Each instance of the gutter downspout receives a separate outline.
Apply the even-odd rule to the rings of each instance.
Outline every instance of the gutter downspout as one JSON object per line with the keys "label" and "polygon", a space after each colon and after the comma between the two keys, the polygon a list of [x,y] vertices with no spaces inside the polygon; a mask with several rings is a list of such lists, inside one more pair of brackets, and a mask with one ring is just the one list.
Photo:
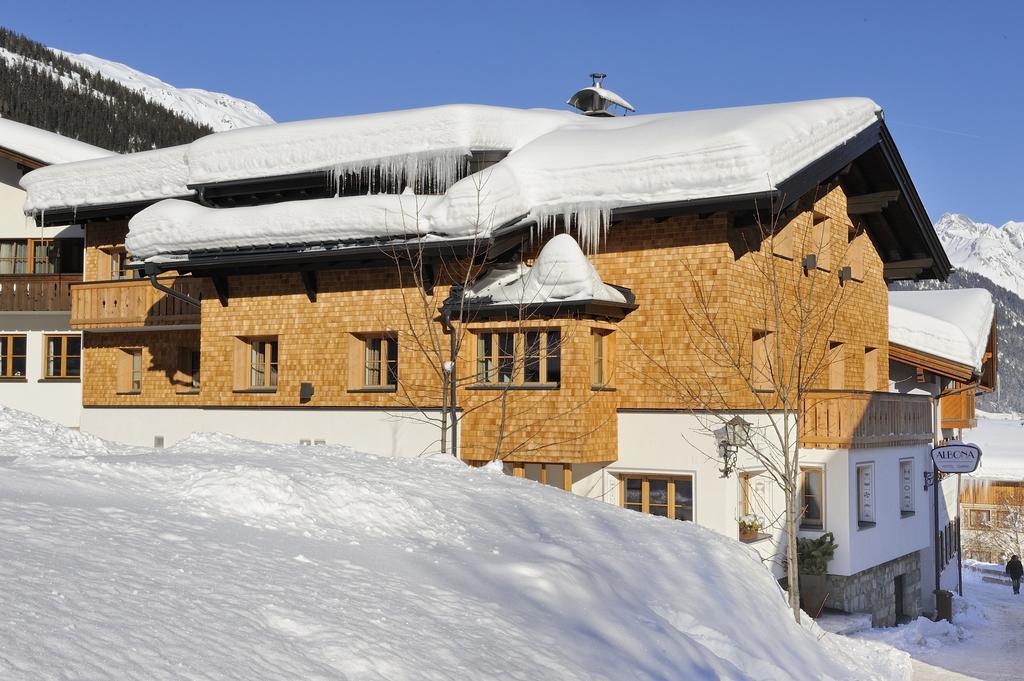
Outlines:
{"label": "gutter downspout", "polygon": [[201,307],[201,301],[195,299],[185,294],[175,290],[160,283],[157,278],[160,271],[157,265],[150,263],[146,263],[144,267],[144,274],[148,276],[150,282],[153,287],[173,298],[198,308]]}
{"label": "gutter downspout", "polygon": [[455,330],[448,310],[442,307],[440,319],[444,330],[449,336],[449,361],[452,369],[448,372],[449,388],[449,421],[451,425],[451,433],[452,455],[457,458],[459,457],[458,448],[457,407],[456,403],[457,397],[457,387],[455,374],[457,363],[456,353],[457,354]]}

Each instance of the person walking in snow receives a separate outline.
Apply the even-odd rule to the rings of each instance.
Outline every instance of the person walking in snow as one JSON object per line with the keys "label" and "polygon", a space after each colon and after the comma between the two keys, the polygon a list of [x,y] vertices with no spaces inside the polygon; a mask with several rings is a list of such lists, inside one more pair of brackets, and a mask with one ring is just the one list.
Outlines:
{"label": "person walking in snow", "polygon": [[1014,594],[1019,596],[1021,581],[1024,576],[1024,566],[1017,555],[1013,555],[1007,564],[1005,570],[1006,574],[1010,577],[1012,584]]}

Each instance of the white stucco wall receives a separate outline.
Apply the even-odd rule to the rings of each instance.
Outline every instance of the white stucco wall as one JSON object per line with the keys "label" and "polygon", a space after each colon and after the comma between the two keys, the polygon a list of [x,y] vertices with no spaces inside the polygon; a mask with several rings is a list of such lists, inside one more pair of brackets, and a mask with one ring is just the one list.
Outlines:
{"label": "white stucco wall", "polygon": [[79,226],[65,227],[61,226],[41,228],[35,226],[33,219],[25,216],[23,210],[26,194],[18,184],[21,174],[14,162],[7,159],[0,159],[0,238],[84,238],[84,230]]}
{"label": "white stucco wall", "polygon": [[70,313],[7,313],[0,311],[0,334],[23,334],[27,336],[26,358],[26,376],[24,381],[0,380],[0,404],[38,415],[69,427],[78,427],[81,413],[82,391],[80,381],[43,381],[45,356],[44,337],[47,333],[74,333],[69,328]]}
{"label": "white stucco wall", "polygon": [[436,426],[421,422],[419,412],[388,412],[370,409],[258,409],[148,408],[116,408],[86,407],[82,413],[82,430],[106,439],[133,445],[153,446],[157,436],[164,437],[164,446],[169,446],[195,432],[222,432],[257,441],[276,443],[296,443],[302,440],[323,440],[328,444],[350,446],[359,451],[390,456],[416,456],[438,449],[439,430]]}

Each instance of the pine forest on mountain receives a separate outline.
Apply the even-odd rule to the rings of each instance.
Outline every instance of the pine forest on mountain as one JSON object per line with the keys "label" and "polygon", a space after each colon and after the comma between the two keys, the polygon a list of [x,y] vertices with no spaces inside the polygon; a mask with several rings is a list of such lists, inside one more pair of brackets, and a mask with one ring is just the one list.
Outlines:
{"label": "pine forest on mountain", "polygon": [[[184,144],[211,133],[211,129],[172,112],[114,81],[92,72],[55,53],[44,45],[0,26],[0,48],[22,56],[24,61],[0,59],[0,117],[47,130],[116,152],[127,153]],[[71,83],[61,81],[57,75],[76,81]],[[53,69],[52,73],[39,66],[37,62]]]}

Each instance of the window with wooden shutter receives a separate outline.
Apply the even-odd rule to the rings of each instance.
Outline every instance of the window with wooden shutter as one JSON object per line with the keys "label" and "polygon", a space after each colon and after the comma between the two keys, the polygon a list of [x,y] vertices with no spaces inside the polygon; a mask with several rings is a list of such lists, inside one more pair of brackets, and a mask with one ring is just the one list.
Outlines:
{"label": "window with wooden shutter", "polygon": [[276,336],[261,336],[259,337],[240,337],[236,339],[234,357],[234,390],[244,392],[275,392],[278,384],[279,354],[279,344]]}
{"label": "window with wooden shutter", "polygon": [[845,389],[846,368],[845,364],[846,356],[845,358],[846,351],[845,344],[840,342],[829,342],[829,350],[827,359],[828,381],[828,388],[834,390],[840,390]]}
{"label": "window with wooden shutter", "polygon": [[117,392],[121,394],[141,394],[142,384],[142,348],[122,348],[118,351],[117,368]]}
{"label": "window with wooden shutter", "polygon": [[351,334],[349,338],[348,391],[366,391],[393,392],[397,390],[399,375],[399,355],[398,336],[397,332],[371,332]]}
{"label": "window with wooden shutter", "polygon": [[774,333],[762,330],[753,330],[752,335],[752,354],[751,361],[752,371],[751,382],[755,391],[772,391],[774,386],[772,359],[774,350]]}
{"label": "window with wooden shutter", "polygon": [[882,389],[879,384],[879,375],[880,353],[877,348],[865,347],[863,359],[864,367],[864,389],[870,391],[877,391]]}

